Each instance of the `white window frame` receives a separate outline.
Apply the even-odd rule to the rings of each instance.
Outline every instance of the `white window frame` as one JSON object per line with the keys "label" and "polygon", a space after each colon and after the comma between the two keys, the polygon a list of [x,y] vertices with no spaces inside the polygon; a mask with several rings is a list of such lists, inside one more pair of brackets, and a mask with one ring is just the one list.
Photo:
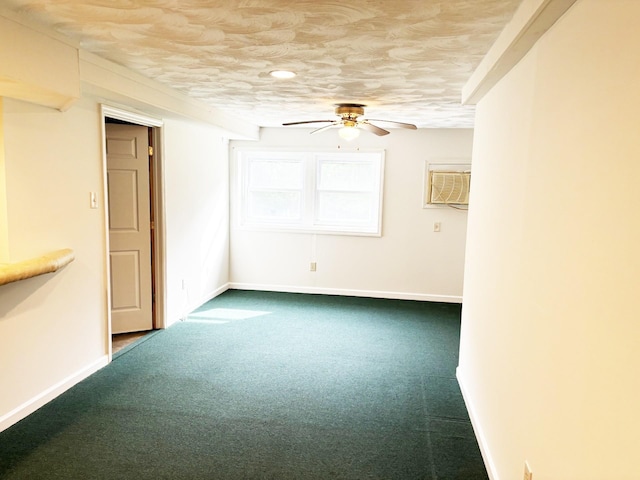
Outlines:
{"label": "white window frame", "polygon": [[[238,210],[239,228],[256,230],[362,236],[382,236],[383,191],[385,150],[350,150],[337,152],[333,150],[295,150],[280,148],[264,149],[244,148],[236,150],[237,192],[236,198]],[[368,221],[352,222],[327,222],[318,220],[318,210],[320,191],[318,187],[320,168],[324,162],[354,162],[364,165],[371,165],[374,173],[371,189],[361,190],[338,190],[347,194],[369,193],[373,196],[370,208],[371,215]],[[303,168],[301,204],[301,219],[271,220],[263,218],[251,218],[248,208],[251,189],[250,184],[250,164],[255,161],[265,162],[274,161],[298,162]]]}

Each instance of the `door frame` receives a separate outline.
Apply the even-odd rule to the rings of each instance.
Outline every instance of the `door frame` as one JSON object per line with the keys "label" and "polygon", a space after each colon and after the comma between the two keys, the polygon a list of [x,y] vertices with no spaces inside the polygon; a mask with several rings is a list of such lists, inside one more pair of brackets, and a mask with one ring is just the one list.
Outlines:
{"label": "door frame", "polygon": [[152,231],[154,247],[152,251],[152,281],[155,285],[154,294],[154,328],[161,329],[166,328],[166,262],[165,247],[166,241],[164,200],[163,135],[163,128],[164,122],[160,119],[143,114],[133,112],[105,104],[100,105],[102,141],[102,164],[103,186],[102,200],[104,220],[105,246],[105,255],[104,262],[105,270],[106,302],[107,334],[105,340],[109,362],[113,359],[111,341],[112,336],[111,315],[111,274],[109,266],[109,222],[107,176],[106,134],[106,117],[112,118],[147,127],[152,128],[153,157],[151,163],[151,181],[154,186],[151,201],[152,214],[154,219],[154,227]]}

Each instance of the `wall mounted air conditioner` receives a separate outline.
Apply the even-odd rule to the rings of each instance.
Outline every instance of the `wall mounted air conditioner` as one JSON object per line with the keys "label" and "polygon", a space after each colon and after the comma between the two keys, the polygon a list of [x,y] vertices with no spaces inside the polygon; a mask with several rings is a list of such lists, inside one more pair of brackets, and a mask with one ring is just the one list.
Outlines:
{"label": "wall mounted air conditioner", "polygon": [[470,183],[471,172],[470,171],[470,165],[442,165],[432,164],[427,166],[425,173],[425,196],[424,200],[425,206],[468,205],[469,201]]}

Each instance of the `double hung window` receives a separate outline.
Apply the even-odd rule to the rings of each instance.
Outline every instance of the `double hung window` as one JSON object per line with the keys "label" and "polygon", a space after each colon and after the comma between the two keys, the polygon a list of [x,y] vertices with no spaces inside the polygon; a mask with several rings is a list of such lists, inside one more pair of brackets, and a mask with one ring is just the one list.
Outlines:
{"label": "double hung window", "polygon": [[269,229],[305,231],[323,233],[367,235],[381,235],[381,224],[384,158],[384,151],[350,152],[335,152],[242,150],[238,152],[240,205],[240,221],[242,226]]}

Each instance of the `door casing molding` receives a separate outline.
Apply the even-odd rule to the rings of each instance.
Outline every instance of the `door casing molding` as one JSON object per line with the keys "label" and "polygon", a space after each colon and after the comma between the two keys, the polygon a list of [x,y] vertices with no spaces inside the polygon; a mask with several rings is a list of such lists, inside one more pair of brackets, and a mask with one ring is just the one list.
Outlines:
{"label": "door casing molding", "polygon": [[130,111],[104,104],[100,104],[102,145],[102,176],[103,180],[102,193],[103,216],[104,220],[105,246],[104,266],[106,291],[105,307],[106,311],[107,325],[105,342],[110,363],[112,356],[111,338],[112,334],[110,305],[111,301],[109,258],[109,245],[107,181],[106,130],[105,125],[107,117],[125,121],[142,126],[151,127],[154,148],[151,175],[155,187],[153,191],[152,205],[154,220],[153,239],[155,244],[154,253],[154,268],[152,274],[155,285],[155,322],[154,327],[161,329],[166,328],[166,236],[165,223],[163,149],[163,128],[164,122],[160,119],[137,112]]}

